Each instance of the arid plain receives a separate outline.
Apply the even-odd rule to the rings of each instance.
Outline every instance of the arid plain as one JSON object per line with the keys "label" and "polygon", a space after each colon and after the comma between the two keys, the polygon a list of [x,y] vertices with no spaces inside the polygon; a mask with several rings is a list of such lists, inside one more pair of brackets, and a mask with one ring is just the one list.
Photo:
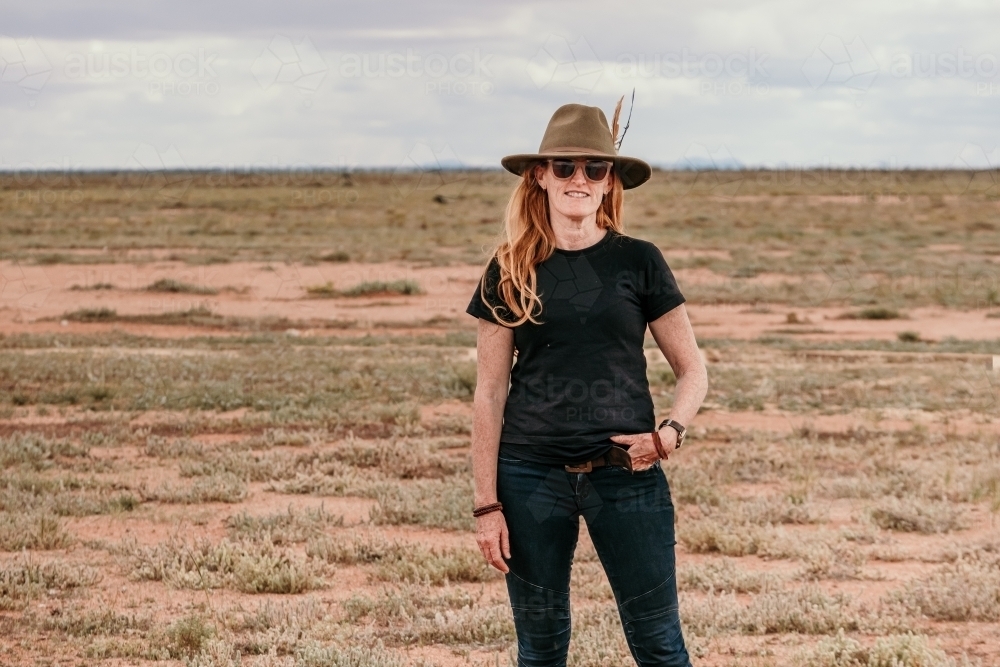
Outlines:
{"label": "arid plain", "polygon": [[[216,173],[0,174],[0,663],[7,665],[270,665],[380,667],[514,664],[513,628],[502,576],[486,567],[474,540],[469,435],[475,377],[475,320],[463,312],[501,228],[500,215],[514,180],[497,172],[391,173]],[[780,172],[657,172],[651,182],[626,197],[626,231],[661,247],[684,293],[709,373],[710,391],[686,446],[663,464],[676,508],[681,616],[697,666],[923,667],[1000,664],[1000,178],[995,172],[788,171]],[[612,595],[584,526],[573,570],[573,630],[570,665],[631,665]],[[649,338],[648,375],[659,414],[669,408],[675,377]]]}

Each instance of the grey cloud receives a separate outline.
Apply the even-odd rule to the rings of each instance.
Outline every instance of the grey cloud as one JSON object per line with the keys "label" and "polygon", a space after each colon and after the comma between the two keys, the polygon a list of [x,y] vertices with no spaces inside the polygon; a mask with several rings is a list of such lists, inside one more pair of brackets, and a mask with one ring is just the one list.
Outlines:
{"label": "grey cloud", "polygon": [[705,6],[650,2],[611,6],[604,2],[398,3],[200,3],[181,2],[6,3],[3,32],[11,41],[36,40],[52,71],[35,90],[15,73],[0,83],[0,158],[0,170],[19,164],[68,164],[85,167],[125,167],[139,145],[166,152],[172,146],[188,166],[304,165],[397,166],[422,145],[434,152],[449,150],[462,164],[495,166],[504,153],[535,149],[551,111],[569,101],[600,105],[609,113],[618,97],[636,88],[636,106],[624,150],[658,164],[673,165],[697,155],[728,155],[741,164],[949,166],[967,143],[990,153],[1000,141],[994,113],[1000,94],[1000,75],[948,76],[942,68],[928,76],[894,74],[890,67],[897,54],[1000,56],[990,32],[1000,16],[993,8],[949,7],[917,12],[910,7],[850,2],[804,10],[793,1],[752,5],[733,0]]}

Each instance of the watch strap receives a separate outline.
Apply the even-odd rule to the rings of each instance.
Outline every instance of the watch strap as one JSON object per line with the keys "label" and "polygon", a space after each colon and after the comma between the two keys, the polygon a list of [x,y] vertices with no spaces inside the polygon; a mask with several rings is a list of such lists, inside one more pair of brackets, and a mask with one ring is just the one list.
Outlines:
{"label": "watch strap", "polygon": [[682,446],[686,433],[686,429],[684,426],[672,419],[668,418],[659,423],[657,430],[661,430],[664,426],[668,426],[674,429],[678,434],[676,449],[678,449]]}

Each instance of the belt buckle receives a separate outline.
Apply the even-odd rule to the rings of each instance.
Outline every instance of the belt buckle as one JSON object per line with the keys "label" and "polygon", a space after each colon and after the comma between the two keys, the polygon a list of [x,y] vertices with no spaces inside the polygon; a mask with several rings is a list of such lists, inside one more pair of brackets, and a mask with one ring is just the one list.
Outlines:
{"label": "belt buckle", "polygon": [[593,461],[588,461],[584,463],[579,465],[568,465],[564,466],[566,471],[572,473],[588,473],[592,472],[593,468]]}

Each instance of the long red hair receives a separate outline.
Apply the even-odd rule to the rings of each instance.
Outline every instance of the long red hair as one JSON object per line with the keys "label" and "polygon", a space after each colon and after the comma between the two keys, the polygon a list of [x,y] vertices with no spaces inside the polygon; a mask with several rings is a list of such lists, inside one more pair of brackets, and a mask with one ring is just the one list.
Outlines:
{"label": "long red hair", "polygon": [[[480,286],[481,296],[499,322],[514,327],[529,321],[537,324],[542,305],[537,290],[537,265],[551,257],[556,247],[555,238],[550,221],[547,193],[536,181],[534,164],[524,171],[521,181],[515,188],[506,206],[504,230],[501,241],[490,259],[496,258],[500,268],[500,277],[496,289],[513,320],[508,319],[487,301],[485,293],[485,271]],[[609,229],[622,233],[623,186],[617,175],[611,171],[612,186],[596,212],[596,223],[599,229]]]}
{"label": "long red hair", "polygon": [[[537,182],[535,168],[540,162],[526,168],[519,183],[515,188],[506,206],[504,231],[498,245],[486,267],[495,257],[500,267],[499,281],[496,287],[497,293],[514,319],[509,321],[486,297],[486,270],[480,283],[480,295],[498,321],[508,326],[518,326],[528,321],[538,324],[537,316],[542,310],[541,299],[537,292],[537,265],[551,257],[556,247],[554,234],[551,225],[547,193]],[[599,229],[610,229],[619,233],[624,233],[622,214],[624,196],[622,182],[613,169],[609,176],[613,184],[596,212],[596,223]],[[624,96],[616,104],[611,129],[612,141],[617,140],[619,133],[619,119]]]}

